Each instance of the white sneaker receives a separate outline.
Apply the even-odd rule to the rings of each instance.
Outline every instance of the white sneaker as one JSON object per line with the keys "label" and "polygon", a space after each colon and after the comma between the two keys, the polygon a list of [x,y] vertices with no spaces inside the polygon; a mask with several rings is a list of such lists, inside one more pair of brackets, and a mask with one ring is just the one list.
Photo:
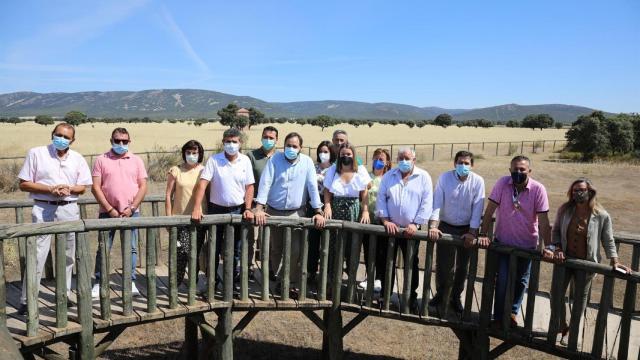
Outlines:
{"label": "white sneaker", "polygon": [[97,283],[93,285],[91,292],[92,299],[99,299],[100,293],[100,287],[99,283]]}
{"label": "white sneaker", "polygon": [[131,293],[132,297],[137,296],[141,295],[140,294],[139,290],[137,289],[136,285],[132,280],[131,289]]}
{"label": "white sneaker", "polygon": [[377,293],[381,292],[381,281],[378,279],[377,278],[374,282],[374,292],[378,292]]}

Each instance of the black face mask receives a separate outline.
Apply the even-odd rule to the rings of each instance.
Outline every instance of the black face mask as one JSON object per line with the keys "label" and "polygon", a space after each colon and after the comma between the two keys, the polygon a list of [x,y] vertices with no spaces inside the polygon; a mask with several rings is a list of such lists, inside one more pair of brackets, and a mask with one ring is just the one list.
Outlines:
{"label": "black face mask", "polygon": [[342,164],[342,165],[347,166],[351,166],[353,163],[353,158],[351,157],[346,156],[342,156],[341,158],[340,156],[340,160]]}
{"label": "black face mask", "polygon": [[527,175],[528,174],[519,172],[515,171],[517,172],[511,172],[511,177],[514,184],[523,184],[527,179]]}
{"label": "black face mask", "polygon": [[588,201],[589,199],[589,192],[587,191],[574,191],[573,194],[573,198],[576,203],[583,203]]}

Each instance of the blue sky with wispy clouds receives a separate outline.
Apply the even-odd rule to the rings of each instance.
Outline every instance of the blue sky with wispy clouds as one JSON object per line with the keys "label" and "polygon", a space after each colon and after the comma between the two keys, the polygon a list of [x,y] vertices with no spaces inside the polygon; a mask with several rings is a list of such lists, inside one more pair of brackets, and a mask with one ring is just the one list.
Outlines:
{"label": "blue sky with wispy clouds", "polygon": [[513,103],[525,104],[562,103],[588,106],[614,112],[640,112],[640,0],[583,1],[366,1],[362,0],[346,1],[171,1],[149,0],[102,1],[48,1],[10,0],[0,3],[0,93],[19,91],[64,92],[95,90],[138,90],[156,88],[198,88],[251,96],[270,101],[323,100],[327,99],[406,103],[411,105],[468,108]]}

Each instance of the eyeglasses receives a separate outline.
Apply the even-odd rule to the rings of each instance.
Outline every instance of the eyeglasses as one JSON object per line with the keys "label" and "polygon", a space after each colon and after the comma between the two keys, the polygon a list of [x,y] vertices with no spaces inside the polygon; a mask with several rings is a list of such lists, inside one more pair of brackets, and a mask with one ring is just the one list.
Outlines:
{"label": "eyeglasses", "polygon": [[128,145],[130,141],[131,140],[121,139],[112,139],[112,142],[115,144]]}

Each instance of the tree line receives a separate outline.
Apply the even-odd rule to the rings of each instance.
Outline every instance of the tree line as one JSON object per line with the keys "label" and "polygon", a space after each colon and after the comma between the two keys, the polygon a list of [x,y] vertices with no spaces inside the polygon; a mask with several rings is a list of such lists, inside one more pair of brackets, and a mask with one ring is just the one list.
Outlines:
{"label": "tree line", "polygon": [[[451,115],[446,113],[440,114],[433,119],[357,119],[337,118],[326,115],[321,115],[309,118],[267,117],[260,111],[252,107],[248,109],[248,116],[238,114],[239,107],[232,103],[217,111],[218,119],[209,118],[167,119],[144,117],[132,117],[128,118],[118,117],[90,117],[79,111],[70,111],[61,119],[46,115],[38,115],[32,120],[16,117],[0,117],[0,123],[16,124],[31,121],[45,126],[53,124],[57,120],[62,120],[76,126],[95,123],[161,123],[165,121],[172,123],[186,123],[200,126],[210,123],[218,122],[222,125],[242,129],[251,127],[258,124],[273,123],[281,124],[288,123],[315,126],[323,129],[340,124],[348,124],[355,127],[364,126],[372,127],[377,123],[395,126],[404,124],[410,128],[421,128],[427,125],[441,126],[445,128],[449,126],[483,128],[489,128],[495,126],[520,127],[535,129],[544,129],[552,127],[554,123],[553,118],[547,114],[535,114],[526,116],[522,121],[514,120],[494,122],[483,118],[460,121],[455,121]],[[556,128],[562,128],[562,123],[555,123]]]}
{"label": "tree line", "polygon": [[621,114],[611,117],[607,117],[602,111],[596,111],[588,115],[581,116],[573,123],[565,136],[568,142],[567,150],[581,153],[583,160],[589,161],[599,157],[604,158],[611,156],[630,155],[635,158],[640,158],[640,114]]}

